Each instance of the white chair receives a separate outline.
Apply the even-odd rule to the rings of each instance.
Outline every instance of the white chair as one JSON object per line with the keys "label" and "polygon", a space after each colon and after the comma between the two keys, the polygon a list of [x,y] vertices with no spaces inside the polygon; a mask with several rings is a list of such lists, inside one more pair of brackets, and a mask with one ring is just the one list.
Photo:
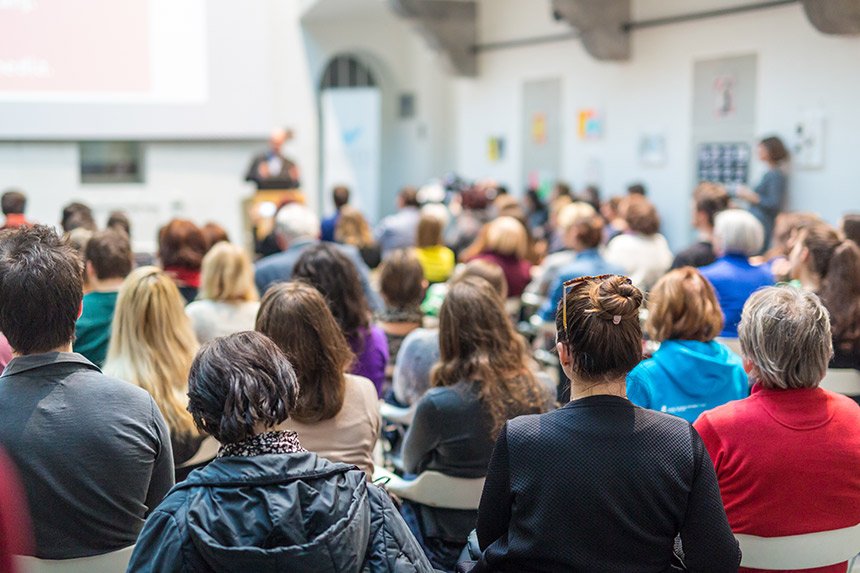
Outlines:
{"label": "white chair", "polygon": [[732,351],[739,356],[742,356],[740,343],[738,338],[717,337],[715,340],[729,348]]}
{"label": "white chair", "polygon": [[387,421],[407,426],[411,425],[415,414],[415,405],[406,408],[398,407],[383,401],[380,401],[380,414],[383,419]]}
{"label": "white chair", "polygon": [[177,469],[191,467],[213,460],[216,456],[220,447],[220,443],[211,436],[207,436],[201,443],[197,451],[194,456],[178,466]]}
{"label": "white chair", "polygon": [[860,524],[851,527],[835,530],[780,537],[769,538],[743,534],[736,534],[742,553],[741,565],[744,567],[769,570],[792,570],[823,567],[849,561],[860,551]]}
{"label": "white chair", "polygon": [[120,550],[96,556],[61,560],[49,560],[26,556],[17,556],[15,560],[19,573],[124,573],[128,566],[134,547],[134,545]]}
{"label": "white chair", "polygon": [[427,506],[450,509],[474,510],[478,508],[484,484],[484,478],[457,478],[433,471],[424,471],[413,480],[406,480],[383,468],[377,467],[373,475],[373,482],[381,481],[389,491],[402,498]]}
{"label": "white chair", "polygon": [[819,385],[824,389],[849,396],[860,396],[860,371],[850,368],[840,369],[832,368],[827,370],[826,375]]}

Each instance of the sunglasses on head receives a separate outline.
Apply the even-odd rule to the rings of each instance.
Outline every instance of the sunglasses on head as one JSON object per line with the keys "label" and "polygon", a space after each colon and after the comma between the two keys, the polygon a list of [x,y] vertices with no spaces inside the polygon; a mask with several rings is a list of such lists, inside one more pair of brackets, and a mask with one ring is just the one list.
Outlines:
{"label": "sunglasses on head", "polygon": [[[593,281],[602,281],[618,275],[608,274],[592,276],[584,276],[578,277],[568,280],[563,283],[562,312],[564,332],[566,336],[568,326],[567,315],[567,305],[566,300],[568,291],[572,291],[576,288]],[[626,284],[632,284],[631,278],[626,277],[622,277]],[[614,321],[616,325],[619,322]]]}

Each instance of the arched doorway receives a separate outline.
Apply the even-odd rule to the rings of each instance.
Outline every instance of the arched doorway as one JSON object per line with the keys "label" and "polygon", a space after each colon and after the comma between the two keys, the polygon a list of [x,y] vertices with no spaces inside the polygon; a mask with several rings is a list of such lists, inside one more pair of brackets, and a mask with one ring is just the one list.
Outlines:
{"label": "arched doorway", "polygon": [[351,54],[340,54],[331,59],[325,69],[320,82],[320,113],[321,133],[320,148],[322,204],[326,213],[332,209],[330,191],[333,186],[340,184],[348,185],[352,193],[351,203],[363,212],[371,222],[377,221],[379,213],[380,161],[382,138],[382,101],[380,87],[375,73],[358,56]]}

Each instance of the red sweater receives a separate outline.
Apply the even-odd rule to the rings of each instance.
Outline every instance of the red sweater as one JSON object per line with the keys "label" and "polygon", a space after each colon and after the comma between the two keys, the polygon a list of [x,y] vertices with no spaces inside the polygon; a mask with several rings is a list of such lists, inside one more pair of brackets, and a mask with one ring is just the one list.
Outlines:
{"label": "red sweater", "polygon": [[[766,537],[778,537],[844,528],[860,523],[860,407],[849,398],[821,389],[769,390],[756,383],[749,398],[731,402],[701,415],[694,425],[701,436],[714,464],[724,505],[733,532]],[[803,570],[818,573],[845,573],[846,564]],[[757,571],[741,567],[742,572]]]}

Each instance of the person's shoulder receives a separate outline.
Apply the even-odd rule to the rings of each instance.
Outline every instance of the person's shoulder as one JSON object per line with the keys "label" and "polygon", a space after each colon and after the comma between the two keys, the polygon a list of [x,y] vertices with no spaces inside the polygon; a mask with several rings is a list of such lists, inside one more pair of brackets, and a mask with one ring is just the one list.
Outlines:
{"label": "person's shoulder", "polygon": [[277,269],[282,266],[285,262],[289,262],[292,257],[288,252],[284,251],[275,253],[262,258],[255,262],[255,268],[256,272],[265,271],[269,271]]}
{"label": "person's shoulder", "polygon": [[346,393],[355,395],[367,403],[371,403],[375,405],[378,401],[377,391],[375,386],[371,380],[363,376],[352,374],[345,374],[346,386]]}
{"label": "person's shoulder", "polygon": [[845,416],[849,419],[853,418],[860,428],[860,405],[851,397],[821,388],[829,402],[838,416]]}

